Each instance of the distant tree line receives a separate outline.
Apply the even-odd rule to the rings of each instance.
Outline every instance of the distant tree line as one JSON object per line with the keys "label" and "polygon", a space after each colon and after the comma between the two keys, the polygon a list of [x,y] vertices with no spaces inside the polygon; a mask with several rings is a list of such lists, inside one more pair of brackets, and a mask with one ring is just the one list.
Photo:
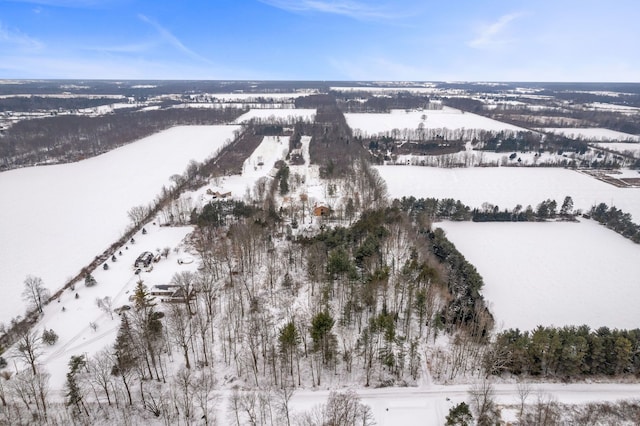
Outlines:
{"label": "distant tree line", "polygon": [[441,103],[431,103],[428,96],[402,91],[389,93],[388,96],[377,96],[368,91],[355,91],[351,92],[329,92],[336,97],[339,108],[346,113],[386,113],[394,109],[442,109]]}
{"label": "distant tree line", "polygon": [[473,265],[456,249],[455,245],[446,238],[444,231],[440,227],[434,230],[426,234],[435,256],[442,262],[448,266],[448,278],[447,283],[449,292],[452,297],[448,304],[441,310],[441,320],[450,329],[452,325],[459,325],[470,326],[474,336],[486,339],[494,324],[493,316],[487,307],[481,292],[484,283],[482,278]]}
{"label": "distant tree line", "polygon": [[636,243],[640,243],[640,226],[632,221],[632,216],[613,206],[609,207],[606,203],[601,203],[592,207],[590,211],[591,217],[621,235],[631,240]]}
{"label": "distant tree line", "polygon": [[413,217],[422,216],[429,221],[446,219],[456,221],[493,222],[520,222],[541,221],[559,218],[565,220],[572,220],[578,212],[574,211],[574,204],[571,196],[565,197],[558,212],[558,204],[555,200],[547,199],[538,204],[535,211],[530,204],[525,208],[520,204],[510,210],[506,209],[502,210],[497,206],[484,202],[481,208],[471,208],[460,201],[449,198],[442,199],[432,198],[417,198],[410,196],[394,200],[394,204]]}
{"label": "distant tree line", "polygon": [[115,99],[112,97],[96,98],[80,97],[46,97],[33,95],[35,96],[25,96],[0,98],[0,112],[23,112],[46,111],[52,111],[52,115],[56,115],[56,112],[60,110],[64,111],[91,108],[103,105],[108,105],[120,101],[126,101],[126,99]]}

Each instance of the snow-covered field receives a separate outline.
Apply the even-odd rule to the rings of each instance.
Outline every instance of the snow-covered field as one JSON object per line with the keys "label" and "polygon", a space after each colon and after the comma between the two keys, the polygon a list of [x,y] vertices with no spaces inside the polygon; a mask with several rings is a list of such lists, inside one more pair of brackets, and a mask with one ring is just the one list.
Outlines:
{"label": "snow-covered field", "polygon": [[444,222],[435,224],[445,230],[448,237],[481,274],[485,282],[483,293],[495,317],[498,328],[517,328],[530,331],[538,325],[557,326],[586,324],[593,328],[604,326],[612,328],[635,329],[640,323],[640,311],[636,308],[640,296],[640,246],[611,231],[594,221],[583,220],[579,222],[511,223]]}
{"label": "snow-covered field", "polygon": [[422,122],[425,129],[479,129],[493,131],[509,130],[514,131],[525,131],[526,129],[504,123],[471,113],[467,113],[450,107],[445,107],[441,110],[410,111],[400,110],[393,110],[389,113],[346,113],[345,117],[349,126],[353,129],[364,134],[373,135],[398,129],[408,129],[415,130]]}
{"label": "snow-covered field", "polygon": [[570,158],[556,153],[545,152],[539,153],[533,151],[523,152],[516,152],[517,156],[510,160],[511,152],[496,152],[490,151],[474,150],[471,142],[466,142],[464,150],[456,153],[439,155],[421,155],[405,154],[399,155],[387,164],[409,165],[443,166],[447,164],[460,164],[466,167],[486,166],[513,165],[529,166],[547,164],[558,164]]}
{"label": "snow-covered field", "polygon": [[640,136],[634,135],[604,128],[541,128],[540,131],[553,133],[563,135],[569,138],[576,139],[582,139],[592,141],[627,141],[640,142]]}
{"label": "snow-covered field", "polygon": [[267,175],[273,168],[276,161],[284,159],[289,149],[289,136],[265,136],[261,143],[245,161],[243,165],[242,175],[246,177],[262,177]]}
{"label": "snow-covered field", "polygon": [[573,198],[575,209],[589,210],[594,204],[603,202],[609,205],[613,205],[632,215],[635,222],[640,222],[640,188],[619,188],[572,170],[553,168],[519,168],[511,167],[442,169],[438,168],[414,166],[378,166],[377,169],[386,182],[391,198],[406,196],[460,199],[464,203],[473,207],[481,207],[484,202],[510,209],[520,204],[524,207],[531,204],[534,209],[542,200],[555,199],[560,205],[567,194]]}
{"label": "snow-covered field", "polygon": [[315,109],[280,108],[278,109],[253,109],[237,118],[236,123],[242,123],[252,119],[273,120],[285,120],[293,122],[299,119],[313,121],[316,113]]}
{"label": "snow-covered field", "polygon": [[25,307],[21,297],[25,276],[29,274],[41,277],[47,287],[55,291],[119,237],[130,222],[126,212],[132,207],[150,202],[159,193],[162,186],[170,184],[170,176],[183,172],[191,159],[201,161],[215,153],[231,139],[238,126],[189,126],[173,128],[96,157],[70,164],[19,169],[0,173],[0,192],[3,197],[3,207],[0,211],[0,258],[2,262],[0,277],[4,292],[0,305],[0,321],[7,322],[14,316],[24,314]]}
{"label": "snow-covered field", "polygon": [[633,157],[640,158],[640,143],[624,143],[608,142],[610,143],[602,142],[591,144],[599,147],[613,151],[623,153],[632,153]]}
{"label": "snow-covered field", "polygon": [[[593,103],[585,104],[585,107],[595,110],[613,111],[618,112],[629,114],[635,114],[640,113],[640,108],[636,107],[607,103],[595,102]],[[613,92],[615,93],[610,96],[618,96],[621,94]]]}

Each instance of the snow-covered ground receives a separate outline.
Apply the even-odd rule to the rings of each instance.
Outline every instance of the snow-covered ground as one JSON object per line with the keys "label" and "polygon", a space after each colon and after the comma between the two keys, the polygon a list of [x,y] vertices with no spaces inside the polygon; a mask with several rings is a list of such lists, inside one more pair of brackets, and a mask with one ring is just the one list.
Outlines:
{"label": "snow-covered ground", "polygon": [[289,150],[289,136],[265,136],[261,143],[245,161],[243,164],[242,175],[248,178],[259,178],[267,175],[273,168],[275,163],[279,160],[283,160],[286,156]]}
{"label": "snow-covered ground", "polygon": [[[86,354],[92,356],[104,348],[113,346],[121,320],[115,312],[112,316],[99,309],[95,302],[97,298],[111,297],[113,309],[132,304],[129,300],[138,281],[142,280],[150,290],[154,285],[168,284],[174,273],[181,271],[195,271],[198,263],[178,264],[176,260],[189,256],[182,251],[181,243],[185,236],[192,231],[192,227],[163,227],[148,225],[146,236],[140,232],[134,236],[135,244],[128,244],[120,249],[122,255],[116,255],[117,262],[107,261],[110,267],[107,271],[99,268],[92,273],[98,284],[92,287],[86,287],[83,282],[77,283],[74,290],[65,291],[61,296],[59,302],[53,302],[45,307],[43,318],[36,327],[39,331],[52,329],[59,335],[59,342],[51,347],[44,345],[42,361],[51,375],[50,384],[57,396],[64,387],[70,356]],[[142,271],[139,275],[134,274],[133,264],[138,256],[145,251],[156,253],[166,247],[171,249],[168,256],[153,264],[153,270],[149,272]],[[91,322],[97,326],[94,331],[91,326]]]}
{"label": "snow-covered ground", "polygon": [[[231,192],[232,197],[239,200],[245,200],[247,194],[254,196],[252,192],[257,182],[262,178],[271,177],[275,176],[276,171],[273,165],[279,160],[284,160],[289,150],[289,136],[265,136],[262,141],[250,156],[244,161],[241,175],[232,175],[219,178],[212,190],[224,193]],[[204,195],[206,188],[204,188],[191,196],[203,202],[208,198]]]}
{"label": "snow-covered ground", "polygon": [[485,166],[515,165],[528,166],[547,164],[558,164],[571,158],[555,153],[545,152],[539,153],[531,151],[525,152],[516,151],[516,157],[512,159],[509,158],[512,152],[498,152],[478,150],[474,150],[473,146],[471,142],[466,142],[464,150],[456,153],[436,155],[420,155],[406,154],[398,155],[391,161],[387,164],[406,165],[421,165],[434,166],[450,164],[458,164],[466,167]]}
{"label": "snow-covered ground", "polygon": [[[358,389],[357,393],[363,402],[371,407],[377,426],[440,426],[445,424],[447,415],[450,409],[461,402],[469,402],[469,393],[470,385],[432,385],[427,387],[407,388]],[[636,398],[640,390],[640,384],[558,384],[542,383],[530,385],[530,394],[526,400],[528,404],[535,403],[538,396],[551,396],[555,402],[570,404],[583,404],[591,402],[614,402],[619,400]],[[302,389],[294,394],[290,403],[293,414],[310,409],[326,400],[329,392],[325,390],[311,391]],[[495,402],[500,405],[520,405],[516,384],[494,384]],[[503,412],[504,418],[509,413]]]}
{"label": "snow-covered ground", "polygon": [[636,158],[640,158],[640,143],[624,143],[608,142],[610,143],[602,142],[594,143],[589,145],[600,147],[609,150],[622,153],[631,153]]}
{"label": "snow-covered ground", "polygon": [[611,231],[594,221],[583,220],[579,222],[507,223],[444,222],[435,224],[445,230],[448,237],[483,276],[485,284],[483,292],[495,317],[498,328],[517,328],[531,330],[539,325],[550,326],[579,325],[586,324],[593,328],[607,326],[611,328],[635,329],[640,322],[640,311],[636,308],[640,296],[640,246]]}
{"label": "snow-covered ground", "polygon": [[613,205],[632,215],[635,222],[640,222],[640,188],[619,188],[578,172],[566,169],[550,168],[520,168],[508,167],[486,168],[463,168],[447,169],[413,166],[378,166],[377,169],[386,182],[389,194],[393,198],[405,196],[447,198],[458,199],[472,207],[481,207],[484,202],[510,209],[519,204],[525,207],[530,204],[534,209],[542,200],[555,199],[560,206],[566,195],[573,197],[575,209],[589,210],[595,204],[603,202],[609,205]]}
{"label": "snow-covered ground", "polygon": [[445,107],[440,110],[408,111],[402,110],[393,110],[389,113],[346,113],[345,117],[349,126],[358,132],[369,135],[392,131],[394,129],[408,129],[415,130],[422,122],[425,129],[479,129],[493,131],[509,130],[514,131],[525,131],[525,129],[478,115],[461,111],[450,107]]}
{"label": "snow-covered ground", "polygon": [[539,128],[540,131],[553,133],[563,135],[569,138],[576,139],[580,139],[592,141],[625,141],[640,142],[640,136],[608,129],[604,128],[554,128],[550,127],[548,128]]}
{"label": "snow-covered ground", "polygon": [[[167,283],[175,272],[183,270],[196,270],[197,262],[179,265],[176,260],[184,256],[184,247],[180,248],[180,242],[191,228],[169,228],[147,225],[147,235],[135,235],[136,243],[127,245],[115,262],[108,261],[110,268],[106,271],[100,269],[94,272],[98,285],[87,289],[82,282],[77,284],[75,290],[65,292],[59,301],[47,306],[43,319],[35,329],[52,328],[60,335],[60,340],[42,355],[43,362],[51,375],[51,397],[61,401],[68,360],[71,355],[92,354],[104,347],[112,347],[119,323],[117,315],[112,321],[109,315],[99,310],[95,304],[95,298],[109,296],[114,299],[114,308],[126,303],[138,278],[131,269],[131,263],[141,251],[155,251],[164,247],[179,248],[181,252],[170,251],[168,258],[160,260],[149,273],[144,272],[141,276],[147,286]],[[357,390],[363,402],[371,405],[377,425],[442,425],[450,407],[464,400],[468,400],[468,385],[444,386],[431,384],[430,380],[423,380],[417,388],[387,388]],[[251,188],[257,180],[268,175],[267,157],[272,160],[285,157],[288,141],[266,138],[246,161],[243,175],[221,178],[220,182],[223,190],[231,190],[235,181],[241,188]],[[640,385],[545,385],[539,386],[562,402],[578,402],[611,400],[634,397],[640,390]],[[66,229],[73,229],[72,243],[78,245],[85,239],[93,239],[100,228],[117,221],[110,214],[90,212],[93,228],[79,228],[71,214],[77,210],[86,214],[86,207],[76,205],[62,218]],[[329,392],[325,389],[319,390],[308,389],[297,391],[291,402],[292,411],[298,413],[325,401]],[[304,177],[305,183],[296,190],[317,193],[322,185],[317,176],[317,167],[291,166],[291,174],[297,173]],[[137,175],[128,175],[128,180],[119,181],[122,194],[131,191],[129,187],[143,176],[160,167],[147,167],[157,162],[145,161]],[[496,390],[498,403],[514,404],[518,401],[515,385],[497,385]],[[125,209],[130,207],[121,200],[124,196],[119,192],[105,192],[104,199]],[[53,258],[66,258],[84,261],[80,255],[64,253],[63,242],[58,241]],[[402,170],[401,182],[420,174],[425,168],[387,167]],[[96,164],[92,168],[81,171],[90,179],[95,174],[106,175],[110,179],[117,179]],[[305,165],[309,165],[308,149],[310,138],[303,136],[301,153],[305,161]],[[131,155],[109,159],[110,163],[126,163],[128,169],[135,166],[137,162],[129,162]],[[97,249],[84,247],[88,261],[104,248],[105,243]],[[220,407],[227,407],[228,389],[222,389]],[[256,168],[258,156],[262,157],[265,164],[259,174]],[[177,358],[168,368],[175,371],[179,363]],[[139,194],[132,205],[139,204],[144,197]],[[85,194],[74,188],[72,194],[76,197]],[[229,424],[227,417],[221,416],[221,424]],[[118,225],[121,231],[126,225],[126,220]],[[82,203],[98,202],[90,198]],[[94,323],[97,327],[94,332],[89,323]],[[174,150],[165,155],[178,155]],[[233,189],[234,196],[242,191]],[[292,191],[291,198],[299,193]],[[196,139],[184,136],[185,140]]]}
{"label": "snow-covered ground", "polygon": [[24,278],[29,274],[41,277],[48,288],[55,291],[119,237],[130,222],[127,212],[131,207],[149,203],[159,193],[162,186],[171,184],[170,176],[183,172],[191,159],[201,161],[215,153],[231,139],[238,126],[188,126],[173,128],[93,158],[76,163],[52,166],[24,168],[0,173],[0,190],[3,206],[0,210],[0,258],[2,262],[0,277],[4,292],[0,304],[0,321],[7,322],[13,317],[24,314],[25,306],[21,298]]}
{"label": "snow-covered ground", "polygon": [[279,120],[284,120],[294,122],[299,119],[310,121],[313,121],[316,113],[315,109],[278,108],[280,109],[253,109],[237,118],[236,123],[242,123],[253,119],[270,120],[268,121]]}
{"label": "snow-covered ground", "polygon": [[[619,112],[627,114],[636,114],[640,113],[640,108],[624,105],[620,105],[608,103],[595,102],[584,105],[589,109],[597,110],[612,111]],[[615,96],[619,96],[621,94],[615,93]]]}

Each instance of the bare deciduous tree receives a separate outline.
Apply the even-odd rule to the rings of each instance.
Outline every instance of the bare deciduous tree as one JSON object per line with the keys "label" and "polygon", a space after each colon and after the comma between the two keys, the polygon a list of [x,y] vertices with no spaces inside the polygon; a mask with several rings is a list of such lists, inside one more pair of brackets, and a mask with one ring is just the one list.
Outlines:
{"label": "bare deciduous tree", "polygon": [[290,410],[289,403],[294,393],[295,389],[292,387],[284,387],[279,389],[276,393],[277,403],[277,410],[281,417],[283,417],[286,421],[286,425],[290,426]]}
{"label": "bare deciduous tree", "polygon": [[33,375],[37,375],[37,365],[39,357],[42,355],[42,341],[37,332],[33,331],[32,332],[26,331],[20,338],[15,348],[15,357],[21,360],[26,364],[30,366]]}
{"label": "bare deciduous tree", "polygon": [[40,313],[42,313],[44,304],[49,300],[49,290],[45,288],[42,279],[39,277],[28,275],[24,281],[24,288],[22,294],[23,299],[29,303],[35,309]]}
{"label": "bare deciduous tree", "polygon": [[105,298],[96,298],[96,305],[104,312],[110,315],[110,318],[113,319],[113,303],[112,299],[108,296],[103,297]]}
{"label": "bare deciduous tree", "polygon": [[136,227],[140,226],[146,217],[148,213],[148,211],[146,207],[142,205],[138,206],[133,206],[127,213],[135,228]]}
{"label": "bare deciduous tree", "polygon": [[189,370],[191,367],[189,353],[189,345],[192,339],[192,329],[189,323],[190,319],[187,313],[181,305],[177,304],[171,304],[168,316],[169,335],[171,340],[178,346],[180,347],[185,359],[185,367]]}
{"label": "bare deciduous tree", "polygon": [[531,392],[531,387],[529,383],[523,380],[519,380],[517,384],[517,389],[518,395],[520,402],[519,415],[518,419],[522,422],[524,421],[523,417],[524,413],[525,404],[528,397]]}
{"label": "bare deciduous tree", "polygon": [[108,405],[112,405],[110,389],[113,389],[113,378],[112,371],[114,363],[113,357],[108,349],[104,349],[87,362],[87,366],[89,373],[89,381],[93,384],[97,385],[104,393],[107,399]]}
{"label": "bare deciduous tree", "polygon": [[495,393],[493,385],[487,380],[483,380],[483,381],[472,386],[469,392],[471,399],[471,406],[476,415],[478,426],[496,424],[496,422],[500,417],[499,411],[495,404]]}
{"label": "bare deciduous tree", "polygon": [[315,408],[298,418],[298,424],[306,426],[334,425],[339,426],[346,426],[357,425],[370,426],[375,424],[374,417],[371,409],[368,405],[361,403],[359,396],[351,390],[343,393],[333,391],[331,392],[326,403]]}

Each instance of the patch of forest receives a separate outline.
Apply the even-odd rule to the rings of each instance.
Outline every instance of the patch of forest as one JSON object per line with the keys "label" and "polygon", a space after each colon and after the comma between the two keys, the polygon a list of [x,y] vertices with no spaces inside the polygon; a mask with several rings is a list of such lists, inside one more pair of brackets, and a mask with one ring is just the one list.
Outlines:
{"label": "patch of forest", "polygon": [[617,376],[625,374],[640,375],[640,329],[628,330],[612,330],[607,327],[603,327],[593,330],[585,325],[579,327],[567,326],[561,328],[540,326],[531,332],[511,329],[498,333],[485,360],[486,373],[496,375],[506,372],[516,375],[525,375],[573,379],[586,376]]}
{"label": "patch of forest", "polygon": [[460,201],[449,198],[440,199],[434,198],[417,198],[411,196],[393,200],[394,204],[414,218],[425,220],[429,222],[437,220],[470,221],[479,222],[520,222],[543,221],[551,219],[575,220],[575,216],[579,215],[580,211],[574,211],[574,203],[571,196],[566,196],[558,211],[558,203],[551,199],[544,200],[537,205],[535,209],[530,205],[524,207],[519,204],[511,209],[501,210],[499,206],[484,202],[481,208],[471,208]]}
{"label": "patch of forest", "polygon": [[640,243],[640,226],[632,221],[632,216],[613,206],[609,207],[604,203],[599,203],[598,205],[591,207],[590,214],[593,219],[613,230],[619,234],[627,238],[636,243]]}
{"label": "patch of forest", "polygon": [[[0,98],[0,112],[23,112],[46,111],[71,110],[91,108],[103,105],[107,105],[124,100],[111,97],[99,98],[77,97],[46,97],[34,95],[35,96],[21,96]],[[51,115],[56,115],[56,112],[52,112]]]}
{"label": "patch of forest", "polygon": [[357,159],[369,157],[368,152],[354,138],[351,129],[348,125],[344,116],[337,104],[334,95],[313,95],[296,99],[296,108],[316,108],[317,112],[313,123],[300,122],[295,125],[295,133],[312,137],[312,142],[309,146],[311,163],[320,165],[320,173],[322,178],[336,178],[343,177]]}
{"label": "patch of forest", "polygon": [[367,91],[329,92],[336,97],[338,107],[345,113],[387,113],[394,109],[414,110],[417,109],[441,109],[441,104],[430,103],[429,97],[425,95],[419,95],[407,92],[403,92],[401,88],[399,91],[390,93],[385,96],[377,96]]}

